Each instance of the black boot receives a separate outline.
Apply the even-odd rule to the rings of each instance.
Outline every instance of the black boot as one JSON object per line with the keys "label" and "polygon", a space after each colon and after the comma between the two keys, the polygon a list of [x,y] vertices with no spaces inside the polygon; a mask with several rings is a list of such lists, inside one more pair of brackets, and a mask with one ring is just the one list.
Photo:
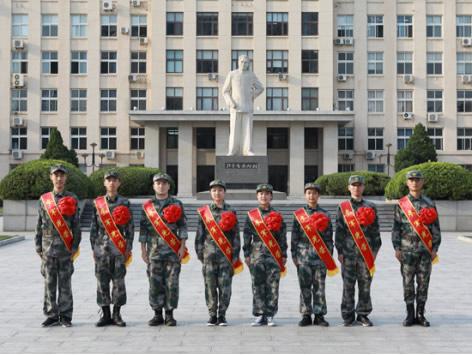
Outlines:
{"label": "black boot", "polygon": [[173,310],[166,310],[165,313],[165,325],[170,326],[176,326],[177,323],[173,316]]}
{"label": "black boot", "polygon": [[417,324],[418,324],[424,327],[428,327],[430,326],[430,322],[425,318],[424,314],[425,308],[425,304],[423,303],[419,303],[421,304],[417,304],[416,319]]}
{"label": "black boot", "polygon": [[373,326],[373,324],[369,319],[367,316],[363,315],[358,315],[357,317],[357,321],[361,323],[363,327],[369,327]]}
{"label": "black boot", "polygon": [[121,317],[120,310],[121,307],[115,305],[113,309],[113,322],[116,326],[120,327],[124,327],[126,326],[126,322],[123,321]]}
{"label": "black boot", "polygon": [[312,325],[312,322],[311,315],[305,314],[299,322],[298,324],[300,327],[304,327],[307,326]]}
{"label": "black boot", "polygon": [[407,304],[407,316],[403,322],[403,326],[408,327],[409,327],[415,324],[415,315],[414,304]]}
{"label": "black boot", "polygon": [[315,325],[323,326],[324,327],[328,327],[329,325],[329,323],[325,320],[323,315],[315,315],[313,323]]}
{"label": "black boot", "polygon": [[108,306],[103,306],[102,309],[102,315],[98,322],[96,324],[97,327],[101,327],[113,324],[113,322],[111,318],[110,309],[110,307]]}
{"label": "black boot", "polygon": [[59,318],[57,317],[49,317],[41,324],[43,328],[44,327],[47,327],[59,325]]}
{"label": "black boot", "polygon": [[162,309],[157,309],[155,310],[155,314],[154,316],[148,323],[149,326],[156,326],[164,324],[164,321],[162,313]]}

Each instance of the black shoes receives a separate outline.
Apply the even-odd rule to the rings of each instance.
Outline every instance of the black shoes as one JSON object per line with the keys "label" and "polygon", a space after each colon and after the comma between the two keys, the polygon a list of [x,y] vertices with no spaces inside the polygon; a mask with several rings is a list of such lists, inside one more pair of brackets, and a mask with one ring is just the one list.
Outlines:
{"label": "black shoes", "polygon": [[98,322],[96,324],[97,327],[102,327],[107,326],[113,324],[113,322],[111,318],[110,309],[110,307],[108,306],[103,306],[102,309],[102,315]]}
{"label": "black shoes", "polygon": [[430,326],[430,322],[425,318],[424,314],[425,308],[425,304],[417,304],[416,317],[416,323],[424,327],[428,327]]}
{"label": "black shoes", "polygon": [[158,326],[164,324],[164,319],[162,315],[162,309],[157,309],[156,308],[154,317],[150,320],[149,319],[148,325],[151,326]]}
{"label": "black shoes", "polygon": [[298,325],[301,327],[305,327],[313,324],[312,323],[311,315],[303,315],[302,319],[299,321]]}
{"label": "black shoes", "polygon": [[215,326],[219,323],[218,322],[217,316],[210,316],[210,317],[207,323],[207,326]]}
{"label": "black shoes", "polygon": [[71,319],[68,319],[70,318],[64,316],[60,316],[59,319],[59,321],[62,326],[62,327],[66,327],[67,328],[72,326]]}
{"label": "black shoes", "polygon": [[226,316],[220,315],[217,322],[219,326],[227,326],[228,324],[225,317]]}
{"label": "black shoes", "polygon": [[344,319],[343,325],[346,327],[349,327],[354,325],[355,321],[355,317],[353,314],[351,317]]}
{"label": "black shoes", "polygon": [[407,316],[403,322],[403,326],[408,327],[409,327],[415,324],[415,315],[414,304],[407,304]]}
{"label": "black shoes", "polygon": [[328,327],[329,325],[329,323],[325,320],[323,315],[315,315],[313,322],[313,325],[316,325],[324,327]]}
{"label": "black shoes", "polygon": [[373,325],[373,324],[369,319],[367,316],[363,315],[358,315],[357,317],[357,321],[361,323],[363,327],[372,327]]}
{"label": "black shoes", "polygon": [[124,327],[126,326],[126,322],[123,321],[121,317],[120,310],[121,307],[115,305],[113,309],[113,313],[112,322],[113,324],[119,327]]}
{"label": "black shoes", "polygon": [[165,325],[168,326],[176,326],[177,323],[173,316],[173,310],[166,310],[165,313]]}
{"label": "black shoes", "polygon": [[43,327],[48,327],[55,326],[59,325],[59,319],[56,317],[49,317],[40,325]]}

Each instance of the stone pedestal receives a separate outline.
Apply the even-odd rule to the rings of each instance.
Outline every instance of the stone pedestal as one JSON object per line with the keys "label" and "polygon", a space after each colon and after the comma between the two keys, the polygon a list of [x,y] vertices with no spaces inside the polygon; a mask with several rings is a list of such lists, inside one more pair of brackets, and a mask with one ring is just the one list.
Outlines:
{"label": "stone pedestal", "polygon": [[255,189],[258,184],[268,182],[268,156],[216,156],[216,165],[215,178],[225,181],[227,185],[227,189]]}

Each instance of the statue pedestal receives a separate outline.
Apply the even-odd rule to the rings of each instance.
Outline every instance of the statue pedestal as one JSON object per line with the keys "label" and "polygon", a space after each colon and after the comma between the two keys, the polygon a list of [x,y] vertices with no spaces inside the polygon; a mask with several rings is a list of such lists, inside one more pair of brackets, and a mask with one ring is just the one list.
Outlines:
{"label": "statue pedestal", "polygon": [[268,182],[268,156],[216,156],[216,161],[215,178],[220,179],[226,182],[227,188],[232,190],[237,189],[255,189],[258,184],[264,183]]}

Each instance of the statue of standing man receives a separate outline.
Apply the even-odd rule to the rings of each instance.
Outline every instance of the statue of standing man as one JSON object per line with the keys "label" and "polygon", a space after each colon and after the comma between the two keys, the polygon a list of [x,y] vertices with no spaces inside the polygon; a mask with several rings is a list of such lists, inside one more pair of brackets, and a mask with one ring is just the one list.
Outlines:
{"label": "statue of standing man", "polygon": [[249,156],[254,155],[252,148],[252,130],[253,124],[252,120],[254,99],[262,93],[264,89],[254,73],[249,70],[250,58],[245,55],[241,55],[238,59],[238,69],[228,73],[223,88],[223,95],[227,105],[230,107],[230,129],[229,148],[228,155],[242,155]]}

